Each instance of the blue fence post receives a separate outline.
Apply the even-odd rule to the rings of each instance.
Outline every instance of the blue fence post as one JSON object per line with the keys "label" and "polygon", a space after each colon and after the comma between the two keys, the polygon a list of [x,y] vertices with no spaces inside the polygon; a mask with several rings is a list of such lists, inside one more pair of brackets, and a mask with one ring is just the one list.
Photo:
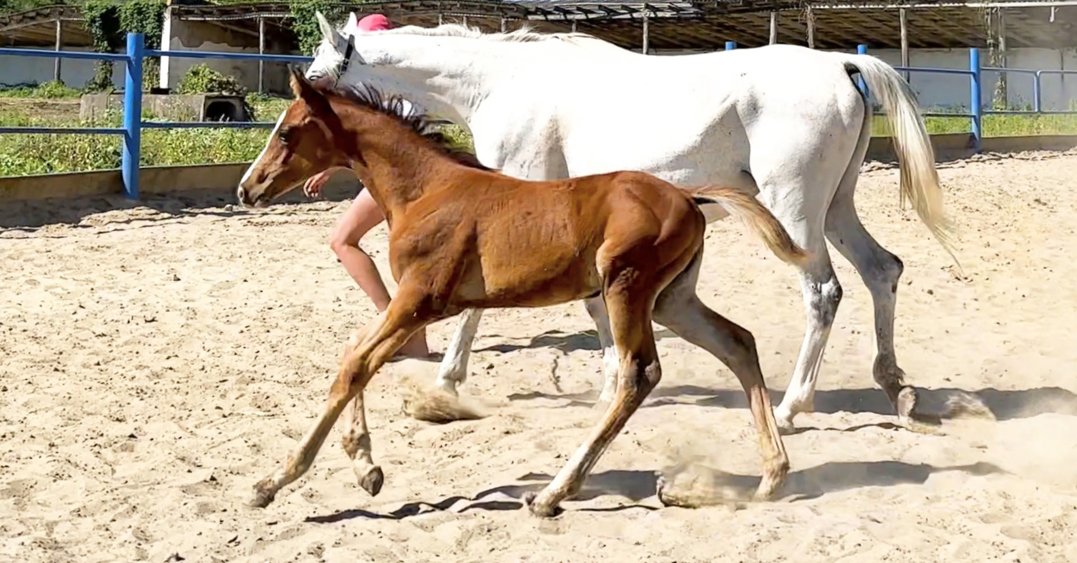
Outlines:
{"label": "blue fence post", "polygon": [[980,57],[978,48],[969,48],[970,92],[971,127],[975,152],[980,153],[982,146],[982,90]]}
{"label": "blue fence post", "polygon": [[[869,97],[869,92],[865,81],[862,76],[858,76],[858,85],[865,98]],[[866,55],[868,51],[868,46],[865,44],[858,44],[857,49],[857,54],[862,55]]]}
{"label": "blue fence post", "polygon": [[726,41],[725,44],[725,50],[729,51],[730,50],[734,50],[736,47],[736,42],[732,41]]}
{"label": "blue fence post", "polygon": [[121,169],[124,184],[125,196],[130,199],[139,199],[140,142],[142,105],[142,80],[144,45],[144,35],[139,33],[127,33],[125,85],[123,104],[123,125],[124,131]]}

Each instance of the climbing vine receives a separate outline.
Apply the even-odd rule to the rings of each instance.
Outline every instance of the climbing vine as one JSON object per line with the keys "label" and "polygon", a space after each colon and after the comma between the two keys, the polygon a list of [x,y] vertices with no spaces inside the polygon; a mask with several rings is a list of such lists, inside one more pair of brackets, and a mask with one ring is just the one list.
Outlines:
{"label": "climbing vine", "polygon": [[[166,6],[164,0],[132,0],[122,3],[106,0],[83,0],[82,11],[86,26],[92,36],[94,51],[107,52],[118,50],[126,44],[126,33],[142,33],[145,37],[145,44],[150,48],[158,48],[160,44]],[[99,61],[95,68],[95,76],[87,86],[88,90],[104,91],[112,88],[112,64],[108,61]],[[147,59],[143,69],[143,89],[156,83],[159,75],[159,61],[155,59]]]}
{"label": "climbing vine", "polygon": [[292,23],[292,28],[299,40],[300,52],[306,55],[311,55],[322,40],[322,34],[315,14],[320,11],[333,25],[341,25],[346,19],[350,11],[350,7],[338,1],[326,0],[291,0],[290,5],[290,12]]}

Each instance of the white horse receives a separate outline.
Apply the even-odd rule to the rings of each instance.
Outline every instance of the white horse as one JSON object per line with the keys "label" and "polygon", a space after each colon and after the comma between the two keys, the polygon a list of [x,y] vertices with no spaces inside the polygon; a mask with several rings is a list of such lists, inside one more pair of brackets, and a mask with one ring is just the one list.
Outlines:
{"label": "white horse", "polygon": [[[873,373],[904,425],[915,409],[916,395],[896,361],[893,339],[896,292],[904,264],[873,239],[857,217],[853,195],[870,137],[872,110],[851,77],[858,73],[883,106],[892,127],[900,166],[900,197],[911,201],[923,223],[953,257],[932,148],[912,91],[893,68],[872,56],[825,52],[785,45],[684,56],[643,56],[584,34],[540,34],[527,30],[488,34],[451,23],[428,29],[410,26],[385,31],[360,32],[354,12],[340,32],[318,15],[324,37],[307,76],[334,74],[341,83],[368,84],[469,128],[480,162],[510,175],[533,180],[555,179],[629,169],[648,172],[680,186],[725,185],[757,194],[799,244],[814,256],[799,273],[807,314],[807,330],[789,387],[775,414],[783,431],[792,431],[794,416],[813,409],[813,396],[826,342],[843,293],[826,248],[827,239],[855,266],[873,298],[877,349]],[[437,385],[451,392],[466,379],[468,358],[482,312],[478,310],[465,311],[439,371]],[[618,360],[602,298],[587,300],[586,308],[596,324],[603,353],[604,382],[600,405],[615,394]],[[719,206],[704,209],[709,222],[726,216]]]}

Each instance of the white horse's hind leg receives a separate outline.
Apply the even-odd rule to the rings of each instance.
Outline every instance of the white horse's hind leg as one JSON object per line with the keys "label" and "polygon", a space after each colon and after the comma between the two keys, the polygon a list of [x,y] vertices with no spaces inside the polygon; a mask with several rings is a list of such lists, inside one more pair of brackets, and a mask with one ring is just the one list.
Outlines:
{"label": "white horse's hind leg", "polygon": [[904,268],[901,260],[881,246],[867,231],[857,215],[854,202],[854,193],[859,169],[858,165],[855,174],[847,174],[843,180],[827,214],[826,223],[827,239],[854,265],[871,294],[874,308],[875,332],[877,351],[873,369],[874,379],[886,393],[903,424],[908,422],[908,417],[914,412],[916,399],[915,390],[904,384],[904,372],[897,365],[894,344],[894,325],[898,282]]}
{"label": "white horse's hind leg", "polygon": [[[795,369],[782,401],[775,409],[775,416],[780,429],[784,434],[794,430],[793,418],[799,413],[812,411],[815,388],[821,368],[825,349],[836,313],[842,297],[842,289],[831,264],[821,230],[812,229],[803,237],[793,236],[794,240],[813,255],[813,261],[805,266],[799,274],[807,315],[807,327]],[[793,231],[787,227],[791,235]]]}
{"label": "white horse's hind leg", "polygon": [[856,214],[850,189],[849,195],[839,194],[831,208],[827,218],[826,229],[828,238],[845,258],[854,265],[871,294],[874,308],[875,330],[877,350],[873,371],[874,379],[887,394],[899,417],[904,422],[911,413],[915,405],[915,392],[904,385],[904,373],[897,365],[894,344],[894,324],[898,281],[903,271],[903,264],[900,259],[879,245],[864,228]]}
{"label": "white horse's hind leg", "polygon": [[[856,146],[856,132],[851,131],[840,122],[815,122],[813,130],[789,133],[786,121],[756,132],[760,139],[782,139],[791,145],[774,146],[772,141],[765,151],[752,151],[751,170],[759,187],[761,200],[783,225],[793,240],[811,254],[811,262],[804,265],[799,273],[806,311],[806,331],[792,377],[782,401],[773,411],[781,432],[788,433],[794,429],[793,420],[798,413],[813,411],[814,392],[830,332],[842,295],[842,289],[833,269],[827,249],[824,231],[824,223],[827,210]],[[791,159],[790,155],[799,155],[798,159]],[[794,167],[793,162],[803,163]]]}
{"label": "white horse's hind leg", "polygon": [[592,318],[596,325],[599,341],[603,354],[603,387],[596,408],[602,408],[612,401],[616,392],[620,362],[611,330],[610,321],[603,298],[601,296],[584,300],[587,311]]}
{"label": "white horse's hind leg", "polygon": [[856,150],[828,210],[825,225],[827,238],[857,270],[872,296],[873,303],[877,352],[873,369],[874,379],[886,393],[901,422],[906,425],[915,408],[916,396],[914,389],[904,384],[904,372],[897,365],[894,344],[894,325],[898,282],[904,268],[901,260],[881,246],[867,231],[857,215],[854,202],[854,192],[870,138],[871,107],[867,107],[864,124]]}
{"label": "white horse's hind leg", "polygon": [[438,374],[435,384],[440,389],[456,394],[456,386],[465,383],[468,373],[468,364],[472,345],[476,335],[482,314],[482,309],[467,309],[461,315],[461,319],[440,365]]}

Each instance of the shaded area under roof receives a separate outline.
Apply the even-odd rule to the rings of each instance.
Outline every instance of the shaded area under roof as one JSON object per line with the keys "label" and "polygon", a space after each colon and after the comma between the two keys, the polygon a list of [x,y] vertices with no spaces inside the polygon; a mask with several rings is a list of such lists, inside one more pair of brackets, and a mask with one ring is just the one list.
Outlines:
{"label": "shaded area under roof", "polygon": [[[1041,47],[1056,48],[1077,46],[1077,1],[943,2],[939,1],[892,3],[853,0],[845,3],[778,0],[655,2],[599,1],[573,2],[560,0],[503,2],[492,0],[405,0],[338,4],[362,15],[379,11],[399,23],[431,27],[440,22],[461,22],[489,31],[500,31],[503,19],[510,30],[525,22],[540,31],[570,31],[574,22],[577,29],[630,49],[639,49],[642,43],[644,13],[648,19],[649,46],[654,49],[721,49],[728,40],[750,48],[768,43],[770,11],[778,11],[778,42],[806,45],[808,9],[812,13],[816,48],[849,49],[862,42],[874,48],[896,48],[900,47],[899,8],[907,8],[909,45],[913,48],[987,47],[988,36],[984,10],[995,6],[1005,10],[1007,47]],[[53,45],[56,19],[62,20],[65,46],[90,45],[92,41],[75,6],[57,6],[0,17],[0,44]],[[280,2],[219,5],[175,1],[171,8],[179,19],[215,22],[239,32],[257,35],[259,17],[275,24],[273,32],[288,34],[289,3]]]}

